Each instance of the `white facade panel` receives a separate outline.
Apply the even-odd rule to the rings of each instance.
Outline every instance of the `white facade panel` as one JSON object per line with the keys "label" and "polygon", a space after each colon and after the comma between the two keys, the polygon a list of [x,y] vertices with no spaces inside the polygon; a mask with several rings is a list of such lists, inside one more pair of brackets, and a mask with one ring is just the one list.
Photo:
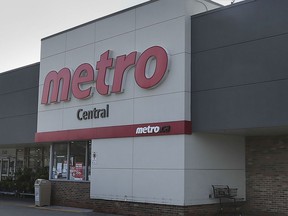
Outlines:
{"label": "white facade panel", "polygon": [[[121,125],[129,125],[133,124],[134,119],[133,118],[133,114],[131,114],[135,111],[133,110],[134,106],[133,100],[123,100],[121,101],[110,102],[109,105],[109,118],[103,119],[99,119],[95,121],[92,121],[93,125],[91,126],[96,127],[97,127]],[[107,103],[105,103],[100,104],[96,104],[97,107],[104,107],[108,104]]]}
{"label": "white facade panel", "polygon": [[99,20],[96,24],[96,42],[104,40],[113,37],[129,32],[134,31],[135,29],[135,9],[128,11],[124,13],[119,14],[115,16],[107,17],[109,18]]}
{"label": "white facade panel", "polygon": [[[64,128],[68,130],[70,130],[82,128],[91,128],[92,126],[92,121],[82,120],[83,121],[78,120],[77,116],[77,112],[80,108],[80,107],[74,107],[72,108],[67,108],[64,110],[63,111],[63,119],[59,119],[58,121],[63,121],[62,124],[63,126],[61,130]],[[81,107],[81,108],[81,109],[90,110],[94,108],[92,107]]]}
{"label": "white facade panel", "polygon": [[41,112],[39,113],[38,118],[37,132],[55,131],[62,130],[63,126],[62,121],[63,123],[63,110],[59,109],[61,110],[56,110]]}
{"label": "white facade panel", "polygon": [[136,83],[135,90],[135,97],[148,97],[156,95],[162,95],[172,93],[177,93],[187,91],[185,92],[190,92],[190,88],[191,84],[190,80],[191,78],[191,74],[189,73],[184,73],[184,71],[188,71],[189,69],[189,64],[186,63],[186,61],[189,56],[189,54],[181,53],[183,54],[179,54],[171,56],[170,57],[170,61],[169,70],[166,76],[163,80],[161,84],[155,88],[146,90],[141,89]]}
{"label": "white facade panel", "polygon": [[92,24],[85,25],[78,28],[72,31],[67,32],[67,41],[66,50],[69,50],[77,48],[91,44],[95,42],[95,23],[90,23]]}
{"label": "white facade panel", "polygon": [[183,106],[185,103],[185,94],[181,93],[174,93],[176,94],[171,94],[139,98],[135,99],[134,106],[134,123],[139,124],[139,123],[160,122],[165,122],[181,120],[185,120],[185,109]]}
{"label": "white facade panel", "polygon": [[138,202],[151,203],[165,204],[184,205],[184,170],[156,169],[137,169],[133,171],[133,193],[134,201]]}
{"label": "white facade panel", "polygon": [[[186,70],[185,77],[185,91],[191,93],[191,74],[192,73],[187,73],[188,70],[190,72],[191,70],[191,54],[185,53],[185,72]],[[189,104],[191,104],[190,102]],[[189,110],[191,110],[190,108]]]}
{"label": "white facade panel", "polygon": [[[114,66],[116,60],[115,60],[118,56],[127,55],[135,51],[135,32],[130,32],[105,40],[104,40],[95,44],[95,63],[100,60],[101,55],[108,50],[110,50],[110,57],[114,59]],[[114,101],[118,101],[130,99],[134,97],[134,93],[135,83],[134,75],[135,67],[132,67],[125,71],[125,75],[123,81],[123,93],[117,93],[119,94],[111,93],[110,95],[104,96],[101,95],[96,91],[93,97],[93,102],[96,103]],[[106,83],[112,85],[114,77],[114,68],[108,71],[106,79]]]}
{"label": "white facade panel", "polygon": [[[184,108],[185,106],[184,110],[185,120],[191,121],[191,94],[190,92],[186,92],[185,95],[185,104]],[[193,125],[192,126],[193,128]]]}
{"label": "white facade panel", "polygon": [[92,164],[92,169],[132,169],[133,165],[132,166],[133,160],[133,138],[123,138],[119,139],[111,139],[97,140],[93,140],[92,151],[96,153],[96,164]]}
{"label": "white facade panel", "polygon": [[54,70],[57,71],[61,70],[65,65],[66,57],[65,59],[66,54],[65,53],[62,53],[54,55],[41,60],[40,69],[39,81],[39,85],[43,85],[45,80],[46,76],[49,72]]}
{"label": "white facade panel", "polygon": [[183,158],[184,150],[184,138],[183,134],[178,136],[169,136],[169,139],[165,136],[151,137],[146,137],[145,140],[139,138],[134,140],[133,163],[133,167],[136,169],[183,169],[184,165],[184,156]]}
{"label": "white facade panel", "polygon": [[185,52],[185,17],[181,17],[174,19],[170,20],[154,25],[140,29],[136,30],[136,50],[144,50],[149,47],[157,45],[157,46],[161,46],[167,49],[169,55],[173,55]]}
{"label": "white facade panel", "polygon": [[93,182],[91,185],[90,190],[91,198],[94,199],[98,199],[119,200],[123,200],[130,199],[131,201],[132,193],[132,169],[92,169],[91,171],[91,175],[94,176]]}
{"label": "white facade panel", "polygon": [[[127,201],[183,205],[184,201],[184,155],[184,135],[178,136],[170,136],[169,142],[166,137],[156,137],[128,138],[114,139],[92,140],[92,153],[96,153],[96,162],[92,162],[91,198]],[[130,189],[126,183],[130,184]]]}
{"label": "white facade panel", "polygon": [[[52,112],[50,111],[56,110],[63,109],[63,106],[65,106],[61,103],[54,103],[56,104],[51,104],[51,107],[50,105],[46,106],[39,104],[38,107],[38,115],[39,115],[47,111],[48,111]],[[39,101],[41,101],[42,97],[43,87],[43,85],[40,85],[39,88],[38,93],[39,91],[38,100]],[[39,122],[38,120],[38,125],[41,124],[47,124],[44,122]]]}
{"label": "white facade panel", "polygon": [[[95,58],[94,54],[95,46],[94,44],[89,44],[89,45],[68,51],[66,53],[65,67],[69,68],[71,71],[71,79],[72,79],[74,72],[77,68],[79,66],[84,63],[89,63],[95,70]],[[71,100],[63,103],[63,108],[68,108],[78,106],[87,105],[92,104],[92,99],[91,97],[84,100],[82,100],[75,98],[72,94],[71,90],[70,89]],[[83,84],[81,88],[83,89],[87,89],[91,87],[92,87],[92,91],[94,94],[95,90],[95,83],[94,81],[86,84]],[[71,84],[72,86],[72,82],[71,80]]]}
{"label": "white facade panel", "polygon": [[51,56],[61,53],[65,52],[66,48],[66,33],[62,33],[64,34],[57,35],[51,38],[44,40],[42,40],[41,45],[41,65],[42,63],[42,59]]}
{"label": "white facade panel", "polygon": [[85,46],[84,46],[70,50],[66,52],[65,63],[65,67],[69,68],[73,73],[77,68],[77,67],[84,63],[88,63],[91,64],[92,67],[95,67],[95,58],[94,54],[95,46],[94,44],[90,44]]}
{"label": "white facade panel", "polygon": [[185,15],[185,1],[181,0],[182,1],[168,0],[156,1],[142,7],[140,7],[136,9],[136,28],[139,29],[169,20]]}
{"label": "white facade panel", "polygon": [[135,32],[127,32],[129,33],[124,33],[120,35],[110,38],[106,38],[100,41],[95,44],[95,55],[96,61],[100,60],[100,58],[101,54],[102,54],[108,50],[111,50],[110,57],[115,59],[117,56],[126,55],[134,51],[136,51],[135,48]]}

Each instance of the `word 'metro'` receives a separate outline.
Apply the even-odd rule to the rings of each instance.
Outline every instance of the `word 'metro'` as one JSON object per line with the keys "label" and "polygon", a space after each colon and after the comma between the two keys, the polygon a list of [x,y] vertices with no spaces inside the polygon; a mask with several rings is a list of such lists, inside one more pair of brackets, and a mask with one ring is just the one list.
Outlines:
{"label": "word 'metro'", "polygon": [[[164,78],[168,70],[168,55],[165,49],[159,46],[153,46],[144,51],[138,58],[136,50],[127,55],[123,55],[119,56],[114,59],[109,57],[110,50],[106,51],[100,56],[100,60],[96,64],[97,76],[95,76],[95,71],[92,65],[88,63],[83,63],[76,68],[73,76],[70,69],[65,67],[58,72],[54,71],[50,71],[45,78],[41,102],[42,104],[57,103],[64,101],[69,101],[71,95],[78,99],[85,99],[92,96],[93,89],[93,85],[87,85],[95,82],[95,88],[100,95],[108,95],[111,93],[121,93],[124,91],[123,80],[130,67],[135,67],[134,77],[137,84],[140,88],[149,89],[157,86]],[[106,84],[106,79],[112,68],[114,68],[113,82],[110,84]],[[154,61],[152,72],[147,73],[147,68],[151,67],[152,61]]]}
{"label": "word 'metro'", "polygon": [[140,127],[136,128],[136,135],[147,134],[151,134],[155,133],[153,134],[162,133],[169,133],[171,128],[170,126],[162,126],[164,127],[156,126],[149,126],[151,125],[144,127]]}

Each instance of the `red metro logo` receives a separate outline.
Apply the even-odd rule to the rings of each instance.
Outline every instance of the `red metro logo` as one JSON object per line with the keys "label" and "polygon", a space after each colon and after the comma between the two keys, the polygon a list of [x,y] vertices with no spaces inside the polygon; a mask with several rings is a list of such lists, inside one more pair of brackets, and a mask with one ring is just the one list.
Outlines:
{"label": "red metro logo", "polygon": [[[159,46],[154,46],[145,50],[137,59],[137,52],[132,52],[127,55],[123,55],[116,57],[116,60],[109,57],[110,52],[109,50],[102,54],[96,64],[97,75],[95,78],[95,72],[93,66],[88,63],[84,63],[77,67],[73,75],[71,75],[71,70],[67,68],[63,68],[59,72],[53,71],[49,72],[45,78],[41,102],[43,104],[58,103],[62,101],[69,101],[71,95],[78,99],[85,99],[92,96],[93,86],[86,87],[83,85],[96,82],[95,88],[100,95],[108,95],[111,93],[121,93],[124,91],[123,80],[127,72],[131,67],[135,67],[134,76],[136,82],[139,87],[145,89],[155,88],[164,78],[168,71],[168,66],[169,60],[168,55],[165,49]],[[106,79],[108,72],[114,67],[114,75],[112,84],[107,84]],[[154,60],[153,73],[147,73],[147,68],[151,69],[151,65]]]}

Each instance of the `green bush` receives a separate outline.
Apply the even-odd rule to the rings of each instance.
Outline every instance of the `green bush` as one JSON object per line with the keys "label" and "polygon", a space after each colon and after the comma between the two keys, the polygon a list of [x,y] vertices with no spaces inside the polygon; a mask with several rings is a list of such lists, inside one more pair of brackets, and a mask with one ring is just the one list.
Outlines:
{"label": "green bush", "polygon": [[25,193],[34,193],[34,184],[36,179],[48,179],[49,177],[49,168],[47,167],[43,167],[45,168],[39,168],[35,170],[33,170],[30,168],[19,169],[15,174],[15,184],[18,192]]}

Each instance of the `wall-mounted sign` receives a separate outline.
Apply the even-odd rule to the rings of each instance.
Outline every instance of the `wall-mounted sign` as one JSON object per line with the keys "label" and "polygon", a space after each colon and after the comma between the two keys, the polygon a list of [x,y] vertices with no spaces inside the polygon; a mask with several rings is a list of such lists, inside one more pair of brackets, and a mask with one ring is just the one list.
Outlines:
{"label": "wall-mounted sign", "polygon": [[152,134],[165,133],[169,133],[171,129],[171,126],[162,126],[164,127],[156,126],[149,126],[151,125],[144,127],[140,127],[136,128],[136,135],[147,134]]}
{"label": "wall-mounted sign", "polygon": [[81,121],[84,120],[96,119],[101,118],[108,118],[109,116],[109,104],[107,104],[105,108],[99,109],[95,108],[91,110],[88,110],[78,109],[77,114],[77,119]]}
{"label": "wall-mounted sign", "polygon": [[[94,87],[100,95],[108,95],[112,93],[122,93],[124,90],[124,78],[129,68],[133,67],[135,68],[134,75],[135,81],[140,88],[147,89],[153,88],[162,82],[168,71],[169,60],[168,55],[165,49],[159,46],[153,46],[144,51],[138,58],[137,52],[132,52],[127,55],[123,55],[119,56],[114,59],[110,57],[110,49],[102,54],[96,64],[95,70],[91,64],[87,63],[83,63],[76,68],[74,74],[72,74],[70,69],[65,67],[58,71],[50,71],[47,75],[44,82],[41,104],[58,103],[62,101],[69,101],[71,95],[78,99],[86,99],[92,96]],[[107,84],[105,79],[109,76],[108,73],[114,68],[113,84]],[[97,70],[97,76],[94,75]],[[152,67],[152,72],[148,70],[151,69]],[[94,82],[96,85],[92,86]]]}

